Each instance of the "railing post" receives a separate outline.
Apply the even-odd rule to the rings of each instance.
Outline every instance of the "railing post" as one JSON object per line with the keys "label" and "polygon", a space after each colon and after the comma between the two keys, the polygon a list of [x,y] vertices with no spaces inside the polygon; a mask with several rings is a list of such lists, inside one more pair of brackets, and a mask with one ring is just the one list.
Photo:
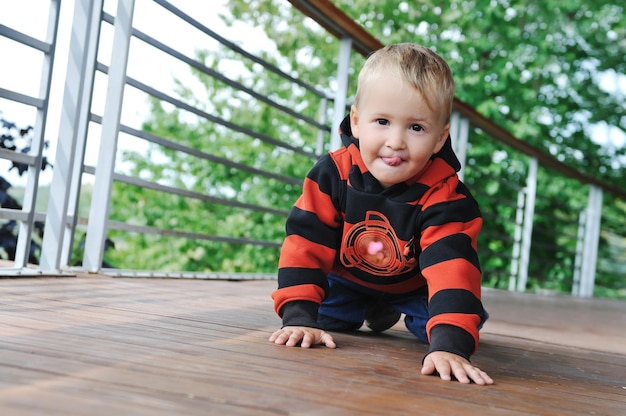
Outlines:
{"label": "railing post", "polygon": [[464,176],[465,166],[467,155],[467,149],[469,138],[469,127],[470,123],[468,117],[461,117],[459,125],[459,132],[457,138],[457,146],[454,150],[461,165],[460,171],[458,173],[459,179],[463,182]]}
{"label": "railing post", "polygon": [[515,222],[514,243],[513,243],[509,282],[508,289],[510,291],[515,291],[516,287],[516,283],[519,276],[519,270],[522,236],[524,221],[524,212],[525,190],[521,189],[518,193]]}
{"label": "railing post", "polygon": [[20,221],[14,263],[16,268],[25,268],[29,262],[32,234],[35,218],[36,203],[44,144],[44,134],[47,119],[53,67],[57,40],[60,6],[60,0],[51,0],[48,16],[46,41],[51,47],[44,55],[38,97],[43,99],[43,105],[37,108],[35,124],[33,131],[33,139],[28,153],[36,158],[34,164],[28,167],[27,176],[22,206],[22,211],[27,212],[27,221]]}
{"label": "railing post", "polygon": [[602,200],[603,196],[601,187],[593,185],[590,188],[588,206],[586,210],[586,224],[584,236],[584,245],[580,277],[580,284],[579,297],[589,297],[593,296],[600,233],[602,212]]}
{"label": "railing post", "polygon": [[450,117],[450,128],[449,133],[451,140],[452,148],[456,151],[458,141],[460,118],[461,117],[459,112],[453,110]]}
{"label": "railing post", "polygon": [[50,188],[50,198],[48,204],[42,249],[40,269],[44,271],[60,271],[62,260],[65,267],[70,261],[74,226],[68,227],[67,223],[68,213],[68,206],[74,206],[73,220],[75,225],[76,207],[78,197],[90,106],[99,29],[100,12],[103,0],[80,0],[75,3],[70,48],[66,76],[56,156],[56,161]]}
{"label": "railing post", "polygon": [[574,268],[573,272],[572,295],[575,296],[580,296],[581,270],[583,262],[584,253],[586,220],[587,214],[587,209],[580,211],[579,218],[577,236],[577,242],[576,246]]}
{"label": "railing post", "polygon": [[93,195],[90,210],[83,265],[88,271],[95,272],[100,270],[104,253],[104,246],[110,206],[110,200],[116,156],[119,127],[126,75],[130,41],[132,33],[132,21],[134,9],[134,0],[119,0],[115,21],[111,63],[108,74],[108,87],[105,107],[102,122],[102,130],[97,164],[96,168]]}
{"label": "railing post", "polygon": [[[316,150],[315,152],[318,157],[321,156],[324,150],[324,146],[326,142],[325,132],[322,128],[318,129]],[[324,97],[321,100],[318,119],[319,123],[326,126],[327,120],[327,116],[328,98]],[[331,135],[336,133],[331,131]]]}
{"label": "railing post", "polygon": [[526,198],[523,226],[522,239],[520,258],[520,265],[517,283],[517,291],[525,291],[527,286],[528,274],[532,236],[537,184],[538,162],[537,158],[531,158],[529,162],[529,166],[527,179],[527,183],[525,188]]}
{"label": "railing post", "polygon": [[469,127],[470,123],[468,117],[462,117],[458,111],[453,111],[450,118],[450,132],[449,132],[453,149],[461,165],[461,169],[458,173],[460,180],[463,180],[466,160],[467,156],[467,148],[469,137]]}
{"label": "railing post", "polygon": [[333,122],[332,124],[331,133],[330,150],[335,150],[341,147],[341,141],[338,132],[340,124],[346,114],[348,84],[349,76],[349,68],[352,43],[352,39],[347,37],[341,40],[340,49],[338,60],[337,81],[337,89],[335,93]]}

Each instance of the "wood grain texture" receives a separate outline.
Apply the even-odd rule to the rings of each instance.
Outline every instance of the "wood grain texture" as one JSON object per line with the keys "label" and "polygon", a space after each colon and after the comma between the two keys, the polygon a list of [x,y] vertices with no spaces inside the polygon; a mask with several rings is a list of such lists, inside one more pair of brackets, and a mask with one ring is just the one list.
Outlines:
{"label": "wood grain texture", "polygon": [[0,415],[282,415],[384,415],[407,414],[466,415],[626,415],[626,302],[537,296],[485,290],[484,302],[491,315],[481,334],[481,347],[472,360],[497,380],[494,386],[462,385],[419,374],[421,358],[428,348],[412,337],[401,323],[381,335],[364,330],[350,334],[334,334],[339,347],[335,351],[321,347],[306,349],[277,346],[267,342],[268,335],[281,324],[273,312],[270,294],[276,283],[271,281],[223,281],[115,278],[83,275],[73,278],[0,279]]}

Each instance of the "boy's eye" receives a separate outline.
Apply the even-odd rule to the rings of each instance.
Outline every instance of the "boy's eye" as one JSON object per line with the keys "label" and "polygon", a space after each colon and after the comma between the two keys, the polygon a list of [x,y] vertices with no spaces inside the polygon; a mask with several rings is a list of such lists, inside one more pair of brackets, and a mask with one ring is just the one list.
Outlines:
{"label": "boy's eye", "polygon": [[388,120],[384,119],[377,119],[376,122],[377,124],[382,125],[387,125],[389,124]]}
{"label": "boy's eye", "polygon": [[420,125],[418,124],[414,124],[410,126],[410,128],[411,130],[416,131],[418,132],[423,131],[423,127]]}

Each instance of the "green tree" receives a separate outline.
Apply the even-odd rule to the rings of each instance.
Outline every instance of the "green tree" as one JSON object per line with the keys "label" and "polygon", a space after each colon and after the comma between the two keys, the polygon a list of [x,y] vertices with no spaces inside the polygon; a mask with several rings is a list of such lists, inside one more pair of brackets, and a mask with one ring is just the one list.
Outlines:
{"label": "green tree", "polygon": [[[19,127],[14,123],[4,119],[0,110],[0,149],[20,153],[28,153],[31,147],[33,131],[33,126]],[[0,224],[0,259],[15,260],[18,240],[18,221],[1,219]],[[44,227],[44,223],[35,220],[33,227],[28,256],[28,262],[32,264],[39,264]],[[18,199],[24,199],[13,195],[8,191],[14,186],[0,172],[0,207],[15,210],[21,210],[22,206]],[[15,169],[18,176],[22,176],[29,169],[27,164],[13,161],[8,171]],[[52,166],[44,155],[41,162],[41,171]],[[48,143],[44,142],[44,148],[48,148]]]}
{"label": "green tree", "polygon": [[624,185],[626,180],[615,164],[618,157],[623,157],[625,150],[611,146],[600,146],[591,140],[590,123],[605,122],[626,131],[624,96],[601,89],[600,76],[609,73],[626,74],[626,22],[623,18],[624,4],[616,1],[553,0],[514,1],[504,0],[481,2],[463,0],[408,2],[390,0],[378,2],[372,7],[371,2],[338,0],[334,2],[384,43],[411,41],[421,43],[433,48],[448,60],[455,76],[458,97],[520,138],[548,151],[559,159],[591,175]]}
{"label": "green tree", "polygon": [[[592,140],[590,124],[603,122],[626,131],[624,96],[601,88],[601,77],[613,73],[626,74],[626,21],[622,20],[624,5],[615,1],[587,2],[583,0],[555,1],[502,1],[481,2],[462,0],[412,2],[391,0],[377,2],[337,0],[335,4],[385,44],[410,41],[424,44],[434,49],[448,60],[455,76],[458,97],[521,139],[547,151],[560,160],[590,175],[623,186],[626,180],[622,173],[625,149],[610,145],[601,146]],[[477,194],[486,218],[482,241],[482,259],[487,283],[497,287],[507,287],[513,241],[501,237],[514,235],[515,204],[518,192],[525,184],[528,161],[474,129],[472,133],[467,165],[466,180]],[[539,175],[540,197],[537,201],[530,281],[531,287],[545,287],[569,290],[571,286],[578,216],[586,204],[587,188],[540,168]],[[293,14],[293,8],[271,6],[277,2],[232,0],[232,20],[250,21],[263,28],[276,43],[278,51],[297,68],[299,51],[320,43],[313,43],[316,32],[302,33],[279,23],[291,18],[299,26],[303,17]],[[335,67],[335,51],[328,51],[329,60],[317,62],[317,72],[332,72]],[[335,44],[327,33],[322,45]],[[353,69],[360,67],[359,56],[353,59]],[[611,278],[601,275],[598,283]],[[306,68],[311,71],[311,62],[306,62]]]}
{"label": "green tree", "polygon": [[[195,192],[227,202],[206,201],[165,194],[122,183],[115,184],[112,218],[140,225],[216,236],[216,241],[197,242],[187,238],[168,239],[167,253],[162,253],[161,237],[142,233],[121,238],[125,242],[117,245],[120,262],[133,264],[135,268],[166,270],[246,272],[275,272],[279,248],[284,236],[285,217],[300,191],[303,178],[316,159],[314,151],[316,131],[305,123],[294,122],[285,112],[258,100],[251,100],[246,93],[231,88],[220,80],[196,71],[196,76],[212,99],[208,102],[200,100],[190,88],[181,84],[178,90],[180,98],[227,123],[235,123],[255,134],[233,130],[180,109],[166,110],[161,102],[152,100],[152,113],[144,125],[144,131],[203,153],[209,160],[197,158],[186,153],[155,145],[150,146],[149,154],[129,152],[124,156],[131,165],[130,175]],[[218,52],[200,51],[199,58],[208,67],[220,73],[228,62],[242,62],[244,66],[236,81],[286,108],[297,108],[305,116],[315,119],[320,107],[320,100],[305,89],[283,81],[276,75],[261,69],[253,62],[243,61],[231,51],[225,49]],[[271,245],[224,243],[223,238],[244,238]],[[232,205],[228,203],[257,205],[268,209],[257,211]],[[246,168],[257,169],[258,173],[251,172]],[[270,172],[265,177],[260,171]]]}
{"label": "green tree", "polygon": [[[626,185],[622,170],[625,150],[611,145],[601,146],[592,140],[591,124],[604,122],[626,132],[624,96],[602,89],[601,76],[626,73],[626,21],[622,18],[624,6],[618,1],[551,0],[541,1],[496,0],[488,2],[461,0],[413,2],[390,0],[375,2],[338,0],[333,2],[385,44],[411,41],[429,46],[447,59],[455,76],[457,97],[520,138],[548,152],[577,169],[620,186]],[[481,247],[487,285],[507,287],[513,241],[514,223],[517,194],[525,184],[528,160],[473,128],[466,167],[466,180],[479,200],[486,218]],[[228,12],[221,17],[229,24],[242,20],[262,29],[277,47],[275,53],[261,53],[264,59],[323,91],[333,91],[339,42],[284,0],[230,0]],[[140,224],[167,228],[175,224],[178,229],[270,241],[279,244],[283,235],[284,216],[198,201],[117,184],[114,199],[120,204],[111,215]],[[127,154],[134,175],[229,200],[288,210],[301,190],[297,184],[253,175],[224,164],[200,162],[180,152],[152,146],[149,154]],[[148,132],[222,158],[301,180],[315,159],[246,135],[155,101],[152,114],[143,127]],[[530,285],[568,290],[572,283],[573,254],[578,213],[586,204],[587,189],[542,168],[539,172],[540,197],[537,206]],[[211,102],[201,101],[196,92],[180,84],[179,96],[208,113],[313,152],[317,131],[268,105],[209,76],[197,74]],[[196,243],[183,238],[164,253],[151,235],[137,235],[127,243],[148,250],[132,261],[140,267],[184,270],[275,271],[278,250],[274,247],[241,246],[216,242]],[[235,80],[285,106],[315,118],[320,112],[320,98],[226,49],[198,52],[205,65],[222,74],[236,74]],[[354,95],[356,73],[365,58],[352,54],[349,94]],[[240,63],[238,72],[227,69],[233,62]],[[128,257],[117,243],[117,254]],[[608,208],[623,212],[623,204]]]}

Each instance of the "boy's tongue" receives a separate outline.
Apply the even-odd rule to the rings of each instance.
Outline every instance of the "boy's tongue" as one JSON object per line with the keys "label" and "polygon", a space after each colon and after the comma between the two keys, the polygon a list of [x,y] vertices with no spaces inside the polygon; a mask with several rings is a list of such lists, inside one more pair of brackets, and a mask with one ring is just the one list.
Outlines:
{"label": "boy's tongue", "polygon": [[402,158],[397,156],[392,156],[394,157],[381,157],[381,158],[385,164],[392,166],[396,166],[402,163]]}

